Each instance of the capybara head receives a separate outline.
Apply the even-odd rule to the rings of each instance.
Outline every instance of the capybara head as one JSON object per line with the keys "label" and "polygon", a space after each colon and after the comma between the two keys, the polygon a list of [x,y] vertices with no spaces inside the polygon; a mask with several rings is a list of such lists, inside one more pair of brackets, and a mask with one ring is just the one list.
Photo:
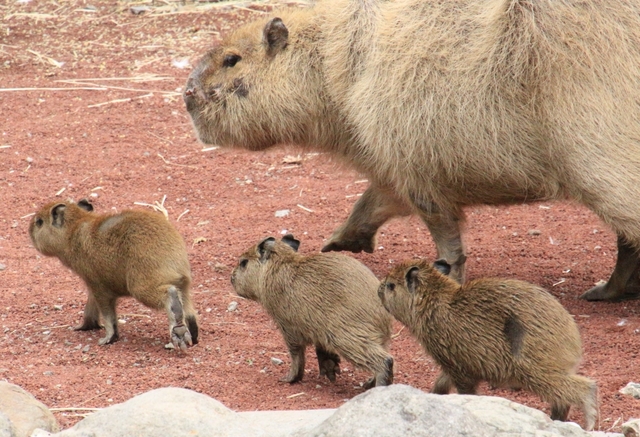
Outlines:
{"label": "capybara head", "polygon": [[378,290],[378,294],[385,308],[400,321],[407,324],[416,300],[422,297],[420,293],[416,294],[416,290],[428,290],[430,284],[439,284],[434,290],[454,289],[460,286],[456,281],[448,277],[451,267],[445,260],[437,260],[431,265],[425,260],[418,261],[406,261],[393,268],[381,282]]}
{"label": "capybara head", "polygon": [[235,291],[239,296],[259,302],[262,295],[263,283],[265,272],[268,267],[278,263],[286,263],[298,250],[300,242],[291,235],[287,233],[279,242],[273,237],[265,238],[256,245],[252,247],[242,254],[237,265],[233,271],[231,277],[231,281]]}
{"label": "capybara head", "polygon": [[[322,109],[319,99],[322,94],[318,88],[322,82],[319,70],[310,64],[309,53],[318,49],[310,46],[307,50],[290,50],[291,45],[299,46],[309,43],[303,38],[297,37],[292,40],[289,30],[283,19],[277,17],[269,20],[261,20],[248,24],[232,33],[201,59],[189,77],[183,95],[185,103],[199,138],[203,143],[245,147],[254,150],[261,150],[282,142],[298,143],[307,141],[299,135],[308,135],[317,123],[317,111]],[[283,11],[283,17],[294,26],[304,26],[303,11]]]}
{"label": "capybara head", "polygon": [[74,228],[74,225],[80,218],[93,211],[93,207],[88,200],[82,199],[77,204],[71,201],[63,202],[53,202],[49,203],[43,207],[33,216],[29,226],[29,235],[36,249],[43,254],[47,256],[55,256],[68,249],[68,238],[70,230]]}

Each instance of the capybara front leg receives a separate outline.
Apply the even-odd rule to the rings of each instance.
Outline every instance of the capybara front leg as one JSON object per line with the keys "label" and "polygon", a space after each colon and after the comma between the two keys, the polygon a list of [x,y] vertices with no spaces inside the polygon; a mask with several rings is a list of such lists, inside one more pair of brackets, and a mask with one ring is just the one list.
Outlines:
{"label": "capybara front leg", "polygon": [[337,354],[324,350],[322,346],[316,345],[316,353],[318,361],[319,367],[320,376],[326,376],[331,382],[335,382],[337,373],[338,375],[341,372],[339,364],[340,364],[340,358]]}
{"label": "capybara front leg", "polygon": [[100,295],[95,297],[97,305],[104,321],[104,326],[106,333],[104,337],[99,339],[98,344],[103,345],[109,344],[114,342],[119,338],[118,329],[118,323],[116,313],[116,298],[105,293],[100,293]]}
{"label": "capybara front leg", "polygon": [[451,266],[450,277],[462,284],[465,279],[465,266],[466,260],[465,249],[462,241],[460,228],[464,220],[464,216],[462,212],[458,214],[450,214],[438,211],[437,206],[431,205],[425,210],[421,210],[421,216],[429,230],[436,246],[437,254],[437,259],[445,259]]}
{"label": "capybara front leg", "polygon": [[100,317],[100,312],[97,304],[93,295],[93,293],[90,289],[88,293],[88,299],[84,311],[83,322],[79,325],[76,326],[72,329],[82,331],[100,329],[101,327],[99,319]]}
{"label": "capybara front leg", "polygon": [[322,252],[337,251],[350,251],[356,253],[363,251],[370,253],[374,251],[376,242],[376,235],[378,228],[391,218],[398,216],[405,216],[411,214],[411,209],[403,202],[394,195],[392,191],[371,184],[355,204],[351,213],[346,221],[334,231],[330,238],[321,250]]}
{"label": "capybara front leg", "polygon": [[177,288],[174,286],[170,286],[167,291],[167,296],[168,296],[166,305],[170,328],[170,335],[172,344],[177,348],[183,351],[186,351],[187,347],[193,344],[191,334],[185,323],[183,307]]}
{"label": "capybara front leg", "polygon": [[627,242],[623,237],[619,236],[617,240],[618,250],[618,254],[616,264],[613,273],[606,283],[595,286],[580,296],[580,298],[590,301],[610,301],[612,302],[640,298],[640,255],[637,249]]}
{"label": "capybara front leg", "polygon": [[291,366],[287,376],[281,379],[282,382],[287,382],[292,384],[301,381],[304,375],[305,359],[305,351],[306,347],[303,345],[295,345],[289,344],[289,350],[291,358]]}

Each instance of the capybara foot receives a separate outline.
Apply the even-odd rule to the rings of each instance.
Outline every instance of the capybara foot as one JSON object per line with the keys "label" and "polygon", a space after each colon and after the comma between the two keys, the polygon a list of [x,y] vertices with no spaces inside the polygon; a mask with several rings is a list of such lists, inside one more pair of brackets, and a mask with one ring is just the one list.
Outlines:
{"label": "capybara foot", "polygon": [[114,334],[112,335],[108,335],[104,337],[99,339],[98,342],[99,345],[104,345],[114,343],[119,338],[118,334]]}
{"label": "capybara foot", "polygon": [[281,382],[292,384],[296,383],[302,380],[302,376],[297,375],[292,375],[288,374],[288,375],[284,377],[279,380]]}
{"label": "capybara foot", "polygon": [[316,353],[318,361],[319,366],[319,370],[320,376],[326,376],[331,382],[335,382],[336,378],[336,375],[341,373],[340,366],[340,358],[337,354],[325,351],[325,350],[316,346]]}
{"label": "capybara foot", "polygon": [[174,346],[184,352],[187,350],[187,345],[191,346],[193,343],[191,335],[189,331],[185,325],[179,325],[173,327],[171,334],[171,341]]}
{"label": "capybara foot", "polygon": [[369,253],[373,253],[375,245],[375,234],[373,235],[367,235],[354,239],[341,239],[339,236],[333,237],[322,247],[321,252],[340,251],[349,251],[355,253],[359,253],[363,251]]}
{"label": "capybara foot", "polygon": [[640,289],[635,287],[628,289],[617,289],[609,286],[609,282],[597,285],[581,295],[580,298],[589,301],[602,301],[617,302],[626,300],[639,299],[640,297]]}

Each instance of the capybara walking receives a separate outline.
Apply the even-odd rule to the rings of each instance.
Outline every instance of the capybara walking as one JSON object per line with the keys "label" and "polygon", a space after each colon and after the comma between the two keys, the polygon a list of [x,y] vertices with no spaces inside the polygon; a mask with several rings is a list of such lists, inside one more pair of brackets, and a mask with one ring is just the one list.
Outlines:
{"label": "capybara walking", "polygon": [[466,206],[481,204],[507,204],[556,199],[572,199],[590,208],[618,234],[618,261],[609,281],[583,294],[588,301],[640,298],[640,163],[640,3],[633,0],[571,0],[567,1],[491,0],[440,1],[436,0],[323,0],[304,10],[283,10],[237,29],[202,58],[185,85],[184,99],[199,138],[205,143],[260,151],[284,142],[333,154],[366,175],[372,183],[346,222],[331,237],[323,250],[373,250],[376,230],[392,216],[418,213],[430,228],[439,256],[452,265],[452,276],[462,282],[466,258],[460,232]]}
{"label": "capybara walking", "polygon": [[552,295],[537,286],[523,281],[488,278],[474,280],[462,285],[447,276],[451,267],[444,261],[437,261],[433,266],[424,261],[411,261],[396,266],[380,284],[378,294],[385,307],[395,318],[404,324],[441,367],[442,371],[431,392],[447,395],[454,386],[460,394],[475,394],[479,382],[486,381],[495,386],[521,387],[534,393],[551,404],[551,419],[566,420],[571,405],[580,407],[585,414],[586,429],[593,429],[597,415],[597,391],[595,382],[575,374],[582,357],[580,333],[572,317]]}
{"label": "capybara walking", "polygon": [[232,274],[231,281],[238,295],[260,303],[278,326],[290,352],[292,363],[288,374],[282,381],[293,383],[303,379],[305,362],[305,350],[308,345],[315,345],[321,375],[326,375],[332,382],[339,371],[339,354],[356,366],[373,372],[374,376],[364,386],[369,387],[392,384],[393,378],[393,359],[388,350],[391,328],[391,318],[377,297],[378,281],[371,271],[357,260],[341,254],[317,254],[305,256],[298,253],[299,241],[289,234],[278,241],[272,237],[264,239],[241,255],[239,262]]}
{"label": "capybara walking", "polygon": [[190,291],[191,273],[185,245],[180,233],[161,214],[139,210],[129,210],[116,214],[94,214],[92,204],[83,199],[77,203],[69,202],[51,202],[40,209],[31,220],[29,234],[36,249],[44,255],[58,257],[63,264],[81,277],[88,289],[88,300],[85,307],[83,323],[74,329],[79,330],[99,329],[101,315],[107,335],[99,340],[100,346],[118,340],[118,323],[116,315],[116,300],[129,295],[150,308],[166,311],[169,319],[170,339],[175,346],[183,350],[189,345],[198,342],[198,327],[196,313],[191,302]]}

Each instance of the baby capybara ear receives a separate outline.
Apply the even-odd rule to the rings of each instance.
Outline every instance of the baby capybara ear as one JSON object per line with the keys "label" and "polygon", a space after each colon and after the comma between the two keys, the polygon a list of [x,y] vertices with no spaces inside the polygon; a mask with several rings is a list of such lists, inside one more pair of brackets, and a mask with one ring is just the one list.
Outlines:
{"label": "baby capybara ear", "polygon": [[263,263],[268,260],[272,252],[275,245],[276,239],[273,237],[267,237],[259,243],[257,247],[257,251],[259,256],[259,262]]}
{"label": "baby capybara ear", "polygon": [[448,276],[451,270],[451,265],[444,259],[439,259],[434,262],[433,265],[434,268],[441,273],[446,276]]}
{"label": "baby capybara ear", "polygon": [[418,284],[419,267],[413,266],[406,273],[405,277],[406,283],[406,287],[412,295],[415,291]]}
{"label": "baby capybara ear", "polygon": [[91,212],[93,211],[93,207],[89,200],[85,198],[83,199],[81,199],[77,204],[80,208],[86,211]]}
{"label": "baby capybara ear", "polygon": [[296,239],[295,238],[292,234],[287,234],[282,238],[282,242],[283,242],[289,246],[295,251],[297,252],[299,248],[300,244],[300,241]]}
{"label": "baby capybara ear", "polygon": [[52,225],[59,228],[64,225],[64,216],[66,208],[66,204],[62,203],[60,204],[56,204],[51,210],[51,221]]}
{"label": "baby capybara ear", "polygon": [[267,54],[272,57],[282,50],[287,47],[289,32],[281,18],[276,17],[269,21],[266,25],[263,31],[263,42],[267,48]]}

